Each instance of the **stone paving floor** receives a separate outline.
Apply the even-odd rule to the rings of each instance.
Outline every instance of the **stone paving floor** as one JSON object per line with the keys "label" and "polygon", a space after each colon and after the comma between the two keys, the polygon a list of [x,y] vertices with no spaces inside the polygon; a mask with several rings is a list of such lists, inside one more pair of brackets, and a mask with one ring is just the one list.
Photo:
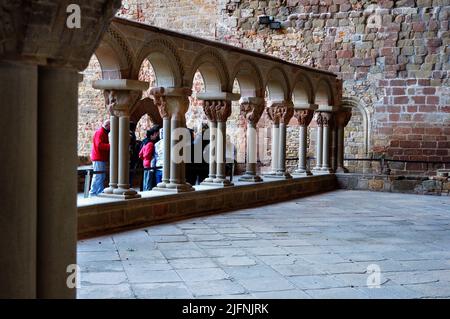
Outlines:
{"label": "stone paving floor", "polygon": [[[411,195],[357,191],[337,191],[282,203],[172,223],[81,241],[78,246],[78,262],[81,268],[81,287],[78,291],[78,298],[312,298],[450,298],[450,197]],[[368,287],[379,283],[379,288]]]}

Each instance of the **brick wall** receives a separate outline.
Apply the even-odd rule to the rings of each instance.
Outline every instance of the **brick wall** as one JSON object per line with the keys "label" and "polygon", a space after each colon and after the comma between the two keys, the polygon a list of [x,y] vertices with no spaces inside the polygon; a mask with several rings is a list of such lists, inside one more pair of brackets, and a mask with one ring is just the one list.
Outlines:
{"label": "brick wall", "polygon": [[[273,0],[269,1],[243,0],[148,1],[124,0],[124,7],[117,15],[163,27],[219,40],[238,46],[274,55],[286,60],[336,72],[344,81],[344,95],[358,101],[359,108],[354,108],[353,116],[346,131],[346,157],[385,156],[392,159],[409,160],[450,161],[450,81],[448,76],[450,43],[449,28],[450,0],[399,1],[309,0]],[[228,132],[238,145],[238,149],[245,149],[240,143],[246,142],[236,133],[240,125],[235,106]],[[260,14],[272,15],[283,24],[282,30],[272,30],[257,23]],[[288,129],[288,157],[295,156],[298,144],[296,128]],[[368,154],[364,137],[363,115],[368,119],[370,130]],[[194,107],[189,115],[191,123],[202,120],[201,111]],[[420,164],[410,164],[405,168],[416,173],[426,168]],[[364,164],[349,162],[352,170],[361,170]],[[313,156],[315,131],[310,133],[311,147],[310,152]],[[263,117],[260,127],[270,126]],[[394,171],[401,168],[400,164],[392,167]],[[80,114],[85,111],[81,106]]]}

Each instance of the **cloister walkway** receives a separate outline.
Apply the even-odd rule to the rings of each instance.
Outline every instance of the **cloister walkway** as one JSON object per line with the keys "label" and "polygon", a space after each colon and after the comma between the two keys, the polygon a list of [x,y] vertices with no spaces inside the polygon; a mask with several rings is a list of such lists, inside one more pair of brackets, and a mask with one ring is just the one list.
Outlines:
{"label": "cloister walkway", "polygon": [[[336,191],[282,203],[182,221],[82,241],[78,242],[78,262],[82,268],[81,287],[78,291],[78,298],[371,298],[417,298],[450,297],[450,198],[355,191]],[[380,288],[367,288],[368,270],[380,269]]]}

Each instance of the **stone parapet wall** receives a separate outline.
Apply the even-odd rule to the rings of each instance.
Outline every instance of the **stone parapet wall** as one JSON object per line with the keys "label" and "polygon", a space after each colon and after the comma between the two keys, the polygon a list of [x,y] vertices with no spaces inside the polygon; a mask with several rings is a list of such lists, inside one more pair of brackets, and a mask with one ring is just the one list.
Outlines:
{"label": "stone parapet wall", "polygon": [[110,203],[87,205],[78,208],[78,234],[80,239],[127,229],[137,228],[203,215],[210,215],[225,211],[229,211],[288,200],[322,192],[331,191],[337,188],[336,178],[333,174],[295,179],[260,183],[256,184],[206,190],[174,195],[167,195],[124,201],[115,201]]}
{"label": "stone parapet wall", "polygon": [[431,195],[442,195],[449,196],[450,188],[450,180],[444,178],[438,179],[420,176],[394,176],[382,175],[360,174],[351,174],[336,174],[338,182],[339,188],[350,190],[365,190],[386,192]]}

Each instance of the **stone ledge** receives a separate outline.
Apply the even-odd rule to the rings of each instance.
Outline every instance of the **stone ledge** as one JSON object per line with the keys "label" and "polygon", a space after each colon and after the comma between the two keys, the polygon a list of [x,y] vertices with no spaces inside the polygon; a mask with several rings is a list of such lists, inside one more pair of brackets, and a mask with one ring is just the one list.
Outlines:
{"label": "stone ledge", "polygon": [[450,182],[446,177],[441,180],[424,176],[377,175],[369,174],[348,173],[344,174],[336,174],[338,185],[340,189],[355,190],[365,190],[385,192],[416,194],[429,195],[445,195],[449,193],[450,187]]}
{"label": "stone ledge", "polygon": [[204,189],[194,192],[178,194],[163,194],[152,197],[88,205],[78,208],[78,235],[80,239],[130,229],[144,227],[156,224],[189,218],[195,216],[210,215],[223,212],[274,203],[293,199],[317,193],[335,190],[337,186],[337,181],[335,175],[321,175],[287,180],[266,182],[255,184],[248,184],[225,188]]}

